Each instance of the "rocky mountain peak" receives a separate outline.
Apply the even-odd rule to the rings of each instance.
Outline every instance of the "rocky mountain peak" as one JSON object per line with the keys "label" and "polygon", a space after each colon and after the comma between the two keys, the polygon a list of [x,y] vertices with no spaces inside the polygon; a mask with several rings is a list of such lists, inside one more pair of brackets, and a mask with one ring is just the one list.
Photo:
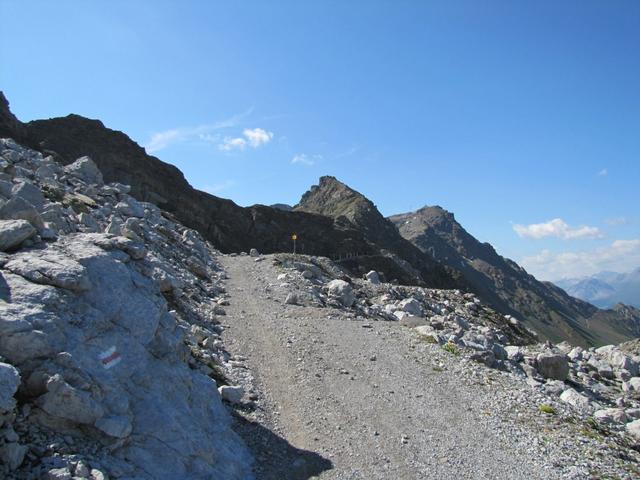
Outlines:
{"label": "rocky mountain peak", "polygon": [[448,231],[452,233],[464,231],[462,227],[456,220],[454,214],[440,206],[436,205],[434,206],[424,206],[416,211],[398,216],[394,216],[394,223],[402,219],[408,225],[412,225],[416,228],[436,228],[440,231]]}
{"label": "rocky mountain peak", "polygon": [[8,101],[2,91],[0,91],[0,137],[11,137],[19,141],[24,140],[27,136],[27,132],[24,126],[15,116],[10,110]]}
{"label": "rocky mountain peak", "polygon": [[376,246],[382,256],[392,259],[392,264],[399,266],[395,273],[404,272],[411,281],[420,283],[425,282],[431,285],[467,287],[459,282],[458,272],[448,271],[428,254],[421,251],[400,235],[396,227],[380,213],[374,204],[362,194],[331,176],[324,176],[320,178],[319,184],[312,187],[304,194],[294,210],[319,214],[332,218],[338,224],[346,222],[364,234],[366,240]]}
{"label": "rocky mountain peak", "polygon": [[374,204],[363,195],[332,176],[321,176],[319,184],[311,187],[302,197],[299,204],[295,206],[295,210],[322,214],[333,218],[344,217],[355,224],[378,223],[384,220],[383,216],[378,212]]}

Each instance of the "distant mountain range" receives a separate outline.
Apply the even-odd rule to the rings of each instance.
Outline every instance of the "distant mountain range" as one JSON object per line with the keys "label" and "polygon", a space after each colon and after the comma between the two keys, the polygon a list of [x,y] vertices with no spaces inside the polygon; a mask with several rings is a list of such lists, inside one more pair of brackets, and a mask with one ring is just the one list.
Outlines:
{"label": "distant mountain range", "polygon": [[[573,297],[551,283],[538,281],[512,260],[500,256],[490,244],[480,242],[466,231],[455,219],[454,215],[438,206],[428,206],[413,212],[391,216],[390,220],[395,224],[402,236],[443,264],[462,271],[465,279],[480,295],[500,311],[509,313],[527,321],[534,329],[554,341],[564,338],[574,343],[586,340],[590,344],[607,343],[621,334],[640,336],[640,311],[632,308],[624,315],[614,310],[600,310],[589,303]],[[638,321],[629,323],[629,315]]]}
{"label": "distant mountain range", "polygon": [[555,282],[556,285],[563,289],[569,294],[575,297],[589,302],[601,308],[609,308],[619,303],[640,307],[640,267],[628,273],[620,273],[608,271],[604,271],[588,277],[565,279]]}
{"label": "distant mountain range", "polygon": [[567,340],[576,345],[600,345],[620,342],[640,336],[640,310],[623,305],[605,311],[569,295],[562,289],[548,282],[540,282],[511,260],[501,257],[490,244],[480,242],[463,229],[451,213],[439,207],[426,207],[415,212],[384,218],[371,200],[332,177],[324,177],[304,195],[293,209],[287,205],[241,207],[232,202],[192,188],[178,169],[150,155],[123,133],[109,129],[100,122],[77,115],[22,123],[10,111],[4,95],[0,91],[0,136],[11,138],[53,157],[65,165],[86,154],[96,162],[107,182],[122,182],[132,186],[131,194],[140,200],[153,202],[185,225],[197,230],[223,252],[247,251],[254,247],[265,253],[291,251],[291,234],[298,235],[298,252],[337,259],[353,275],[358,276],[375,269],[388,281],[434,288],[454,288],[474,292],[501,313],[513,315],[538,332],[541,337],[556,341]]}

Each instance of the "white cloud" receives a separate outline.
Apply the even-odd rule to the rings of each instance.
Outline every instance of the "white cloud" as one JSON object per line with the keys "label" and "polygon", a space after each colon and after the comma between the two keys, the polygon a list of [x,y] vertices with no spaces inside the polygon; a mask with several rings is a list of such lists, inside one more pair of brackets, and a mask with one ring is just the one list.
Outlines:
{"label": "white cloud", "polygon": [[225,151],[240,150],[244,150],[247,144],[246,140],[242,138],[235,138],[225,137],[224,141],[218,145],[219,149]]}
{"label": "white cloud", "polygon": [[538,278],[545,280],[558,280],[564,278],[571,278],[587,276],[606,270],[621,272],[626,272],[640,266],[640,238],[628,240],[616,240],[608,246],[588,251],[553,253],[548,250],[543,250],[539,254],[523,258],[520,263],[524,268]]}
{"label": "white cloud", "polygon": [[183,129],[173,129],[168,131],[153,133],[149,142],[145,146],[146,151],[149,153],[154,153],[163,149],[171,144],[182,140],[186,135]]}
{"label": "white cloud", "polygon": [[598,172],[598,176],[607,176],[608,174],[608,170],[605,168],[604,168]]}
{"label": "white cloud", "polygon": [[244,150],[247,145],[255,149],[270,142],[273,137],[273,133],[260,128],[256,128],[252,129],[244,129],[243,134],[245,138],[239,137],[233,138],[229,137],[225,137],[223,142],[218,145],[219,148],[224,151],[240,150]]}
{"label": "white cloud", "polygon": [[322,155],[314,155],[300,154],[296,154],[291,161],[292,164],[300,164],[310,166],[314,165],[318,161],[323,159]]}
{"label": "white cloud", "polygon": [[273,133],[265,130],[261,128],[257,128],[253,129],[244,129],[243,134],[246,138],[248,142],[253,148],[257,148],[262,145],[268,143],[273,137]]}
{"label": "white cloud", "polygon": [[160,132],[153,133],[149,141],[145,144],[145,148],[148,153],[154,153],[162,150],[174,144],[198,139],[206,141],[210,141],[216,136],[211,133],[219,130],[236,126],[246,117],[252,113],[253,107],[246,111],[221,121],[210,124],[205,124],[193,127],[179,127]]}
{"label": "white cloud", "polygon": [[575,227],[571,227],[559,217],[543,223],[525,225],[517,224],[513,225],[513,230],[521,237],[525,238],[538,239],[546,237],[557,237],[565,240],[583,238],[601,238],[603,235],[597,227],[583,226]]}

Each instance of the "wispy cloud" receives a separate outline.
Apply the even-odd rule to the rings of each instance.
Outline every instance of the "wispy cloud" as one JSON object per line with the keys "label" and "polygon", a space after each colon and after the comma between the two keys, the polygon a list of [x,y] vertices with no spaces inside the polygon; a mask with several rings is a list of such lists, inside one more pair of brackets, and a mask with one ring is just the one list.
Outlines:
{"label": "wispy cloud", "polygon": [[270,142],[273,137],[273,133],[260,128],[256,128],[252,129],[243,129],[243,137],[239,137],[233,138],[229,137],[225,137],[223,141],[218,145],[220,149],[224,151],[243,150],[248,146],[249,146],[255,149]]}
{"label": "wispy cloud", "polygon": [[175,144],[197,139],[206,141],[210,141],[214,137],[213,132],[220,130],[237,126],[241,121],[253,113],[253,106],[244,112],[232,116],[228,118],[214,123],[201,125],[192,127],[179,127],[159,132],[153,133],[145,146],[148,153],[155,153]]}
{"label": "wispy cloud", "polygon": [[322,160],[324,156],[318,154],[314,155],[301,154],[297,154],[292,158],[291,163],[294,164],[298,164],[310,166],[314,165],[318,161]]}
{"label": "wispy cloud", "polygon": [[233,187],[238,183],[233,180],[225,180],[225,181],[211,185],[207,185],[200,188],[202,190],[206,192],[214,195]]}
{"label": "wispy cloud", "polygon": [[521,238],[540,239],[546,237],[555,237],[567,240],[583,238],[601,238],[603,235],[597,227],[583,226],[575,227],[571,227],[560,218],[556,218],[547,222],[535,224],[525,225],[517,224],[513,225],[513,229]]}
{"label": "wispy cloud", "polygon": [[553,253],[548,250],[543,250],[539,254],[523,258],[520,263],[524,268],[538,278],[545,280],[555,280],[587,276],[606,270],[621,272],[626,272],[640,266],[640,238],[628,240],[615,240],[608,246],[588,251]]}
{"label": "wispy cloud", "polygon": [[352,146],[352,147],[335,155],[335,158],[338,159],[348,157],[356,153],[360,148],[359,146]]}
{"label": "wispy cloud", "polygon": [[611,226],[617,226],[624,225],[628,223],[627,219],[624,217],[616,217],[612,218],[609,218],[605,220],[606,223]]}
{"label": "wispy cloud", "polygon": [[598,172],[597,175],[600,176],[606,176],[608,175],[608,171],[607,168],[604,168]]}
{"label": "wispy cloud", "polygon": [[247,144],[246,140],[242,138],[237,138],[225,137],[225,139],[218,145],[219,149],[225,151],[240,150],[244,150]]}

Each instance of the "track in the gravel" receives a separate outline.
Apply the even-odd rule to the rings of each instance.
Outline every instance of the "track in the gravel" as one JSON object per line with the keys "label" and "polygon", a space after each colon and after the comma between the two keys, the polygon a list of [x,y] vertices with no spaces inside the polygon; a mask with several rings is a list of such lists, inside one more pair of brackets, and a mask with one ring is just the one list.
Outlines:
{"label": "track in the gravel", "polygon": [[268,259],[257,263],[251,258],[242,256],[221,258],[229,278],[226,286],[231,302],[227,309],[225,344],[232,354],[246,356],[246,363],[256,378],[257,388],[264,397],[263,428],[270,431],[276,441],[271,445],[252,445],[261,464],[257,472],[258,478],[273,479],[299,478],[380,479],[539,479],[551,478],[527,452],[516,451],[516,446],[489,427],[478,398],[479,391],[442,371],[427,358],[410,347],[416,338],[406,329],[391,322],[371,322],[366,329],[361,322],[344,318],[338,310],[284,305],[278,295],[270,293],[266,286],[275,283],[278,272]]}

